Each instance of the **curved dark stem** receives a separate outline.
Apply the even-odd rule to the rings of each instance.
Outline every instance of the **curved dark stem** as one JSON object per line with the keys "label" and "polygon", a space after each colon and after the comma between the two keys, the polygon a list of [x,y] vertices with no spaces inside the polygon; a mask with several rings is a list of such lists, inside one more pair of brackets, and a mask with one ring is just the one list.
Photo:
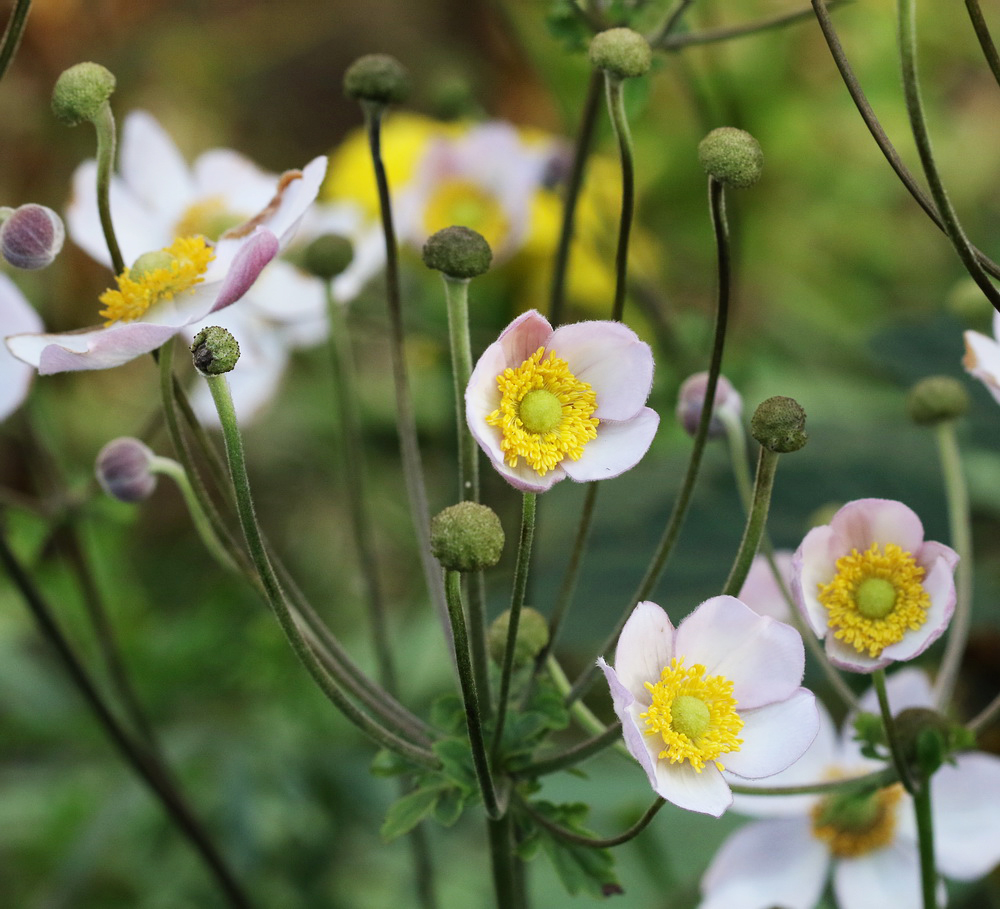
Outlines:
{"label": "curved dark stem", "polygon": [[1000,57],[991,36],[979,5],[978,0],[965,0],[965,4],[978,40],[985,58],[996,81],[1000,86]]}
{"label": "curved dark stem", "polygon": [[[687,47],[721,42],[737,38],[750,36],[766,31],[773,30],[798,23],[812,16],[810,8],[778,15],[743,25],[722,27],[678,34],[668,34],[652,45],[668,52],[681,50]],[[851,0],[835,0],[830,6],[839,6]]]}
{"label": "curved dark stem", "polygon": [[[906,189],[938,228],[945,232],[945,225],[934,204],[923,191],[903,162],[880,124],[852,69],[837,35],[824,0],[811,0],[816,17],[841,76],[862,118],[883,155]],[[980,266],[994,277],[1000,278],[1000,266],[974,246],[970,247]]]}
{"label": "curved dark stem", "polygon": [[198,852],[231,905],[240,909],[248,909],[252,903],[175,786],[167,771],[150,752],[133,740],[122,727],[109,708],[56,621],[55,616],[8,545],[4,534],[0,532],[0,559],[35,619],[45,639],[51,644],[74,684],[123,758],[157,797],[175,824]]}
{"label": "curved dark stem", "polygon": [[584,836],[561,826],[533,809],[528,801],[520,800],[520,804],[529,816],[541,826],[568,842],[597,849],[611,848],[633,839],[646,828],[665,803],[664,799],[658,797],[635,824],[619,835],[607,838],[597,838]]}
{"label": "curved dark stem", "polygon": [[0,80],[4,76],[18,49],[26,24],[32,0],[17,0],[12,11],[3,35],[0,39]]}
{"label": "curved dark stem", "polygon": [[534,779],[540,776],[573,766],[614,744],[621,739],[622,734],[620,722],[616,722],[610,726],[603,732],[587,740],[549,757],[543,758],[530,764],[519,772],[525,777]]}

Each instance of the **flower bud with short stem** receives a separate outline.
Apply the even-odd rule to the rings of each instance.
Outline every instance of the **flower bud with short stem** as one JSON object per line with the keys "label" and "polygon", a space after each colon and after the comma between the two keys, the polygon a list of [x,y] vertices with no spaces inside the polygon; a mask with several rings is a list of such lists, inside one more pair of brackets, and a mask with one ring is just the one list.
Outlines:
{"label": "flower bud with short stem", "polygon": [[52,263],[62,248],[65,237],[63,222],[57,213],[47,207],[33,203],[29,203],[14,209],[0,208],[0,253],[5,261],[17,268],[31,270],[43,268]]}

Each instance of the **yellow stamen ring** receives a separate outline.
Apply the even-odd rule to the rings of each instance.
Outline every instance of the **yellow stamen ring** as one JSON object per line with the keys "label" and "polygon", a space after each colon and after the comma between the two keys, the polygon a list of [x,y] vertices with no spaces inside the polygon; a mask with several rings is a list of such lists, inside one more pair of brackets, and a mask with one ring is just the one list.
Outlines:
{"label": "yellow stamen ring", "polygon": [[540,347],[516,368],[507,367],[496,379],[501,398],[500,406],[486,417],[486,423],[501,430],[500,447],[509,466],[517,467],[521,458],[542,477],[567,457],[573,460],[580,459],[587,442],[596,437],[599,420],[591,415],[597,408],[596,396],[590,385],[576,378],[569,369],[568,364],[550,351],[544,360],[545,348]]}
{"label": "yellow stamen ring", "polygon": [[739,751],[743,741],[738,735],[744,724],[735,708],[737,702],[733,697],[734,683],[722,676],[705,677],[705,666],[697,664],[685,669],[683,665],[683,658],[675,658],[662,670],[660,680],[654,684],[646,681],[645,686],[651,693],[652,702],[648,710],[639,715],[646,720],[646,735],[660,735],[665,746],[657,758],[674,763],[688,762],[700,773],[707,762],[712,761],[720,771],[725,768],[717,758],[724,754]]}
{"label": "yellow stamen ring", "polygon": [[106,290],[98,299],[105,307],[99,312],[108,325],[121,321],[128,322],[141,318],[154,303],[171,299],[177,294],[187,291],[202,281],[209,262],[214,258],[214,253],[202,236],[178,238],[164,250],[142,256],[133,267],[117,277],[117,289]]}
{"label": "yellow stamen ring", "polygon": [[828,623],[836,638],[873,658],[878,657],[885,647],[901,641],[908,631],[916,631],[925,623],[931,600],[922,583],[925,572],[912,555],[895,544],[886,544],[883,551],[876,542],[863,554],[852,548],[851,553],[836,560],[836,575],[828,584],[819,584],[818,599],[828,612]]}
{"label": "yellow stamen ring", "polygon": [[879,791],[862,795],[830,796],[816,803],[811,810],[813,835],[827,844],[834,857],[841,858],[855,858],[885,847],[893,841],[896,827],[896,806],[903,792],[902,786],[898,783]]}

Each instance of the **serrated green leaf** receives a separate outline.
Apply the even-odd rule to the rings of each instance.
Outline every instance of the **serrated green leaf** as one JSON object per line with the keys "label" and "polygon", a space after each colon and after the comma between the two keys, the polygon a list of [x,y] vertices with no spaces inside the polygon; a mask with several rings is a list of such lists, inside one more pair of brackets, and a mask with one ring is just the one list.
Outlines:
{"label": "serrated green leaf", "polygon": [[434,807],[433,816],[438,823],[445,827],[453,826],[462,814],[466,801],[463,793],[456,787],[449,787],[441,792],[440,797]]}
{"label": "serrated green leaf", "polygon": [[380,832],[383,841],[389,842],[411,830],[434,809],[445,787],[436,786],[420,788],[397,799],[390,807]]}
{"label": "serrated green leaf", "polygon": [[442,763],[440,774],[464,791],[477,790],[477,785],[470,747],[467,740],[458,738],[445,738],[433,744],[432,749]]}
{"label": "serrated green leaf", "polygon": [[430,720],[433,725],[452,734],[464,734],[465,728],[465,711],[463,702],[457,695],[449,694],[438,698],[433,702],[430,712]]}

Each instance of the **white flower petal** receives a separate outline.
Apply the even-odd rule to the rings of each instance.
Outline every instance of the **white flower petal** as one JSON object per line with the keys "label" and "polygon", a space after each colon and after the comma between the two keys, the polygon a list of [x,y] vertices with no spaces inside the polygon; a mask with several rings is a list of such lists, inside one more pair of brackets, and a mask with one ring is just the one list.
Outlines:
{"label": "white flower petal", "polygon": [[[765,555],[759,554],[754,558],[738,598],[759,615],[771,617],[779,621],[790,622],[790,606],[773,572],[770,561]],[[774,562],[780,576],[787,589],[791,590],[793,552],[786,550],[774,551]]]}
{"label": "white flower petal", "polygon": [[745,740],[739,750],[727,754],[721,759],[727,771],[749,779],[769,777],[786,769],[803,756],[816,737],[819,727],[819,718],[814,694],[806,689],[800,687],[792,696],[782,701],[751,710],[737,710],[744,724],[739,736]]}
{"label": "white flower petal", "polygon": [[1000,403],[1000,344],[986,336],[974,331],[965,331],[964,336],[966,350],[963,360],[963,365],[968,372],[982,382],[993,397]]}
{"label": "white flower petal", "polygon": [[734,683],[734,695],[741,709],[751,709],[789,697],[800,685],[804,670],[804,648],[799,634],[791,627],[759,615],[734,597],[718,596],[705,601],[679,625],[677,635],[677,653],[685,657],[687,666],[699,663],[705,666],[706,676],[721,675]]}
{"label": "white flower petal", "polygon": [[195,186],[188,166],[171,138],[155,118],[145,111],[138,110],[130,113],[124,120],[120,153],[120,174],[129,192],[156,222],[172,224],[195,196]]}
{"label": "white flower petal", "polygon": [[639,763],[646,773],[651,785],[655,791],[657,783],[656,756],[648,746],[648,740],[638,722],[634,712],[635,699],[632,693],[621,681],[613,668],[601,657],[597,664],[602,670],[609,685],[615,712],[621,722],[624,741],[629,752]]}
{"label": "white flower petal", "polygon": [[829,855],[825,846],[810,835],[808,818],[788,818],[751,823],[739,829],[726,840],[713,859],[700,884],[704,898],[697,909],[771,909],[777,905],[785,909],[813,909],[821,895],[829,867]]}
{"label": "white flower petal", "polygon": [[674,628],[665,611],[655,603],[643,601],[635,607],[622,629],[615,653],[615,671],[624,686],[642,703],[648,706],[651,702],[649,693],[645,686],[646,682],[654,684],[660,680],[662,670],[669,666],[674,654]]}
{"label": "white flower petal", "polygon": [[198,195],[203,198],[220,197],[226,211],[245,218],[249,218],[266,206],[273,196],[279,175],[265,171],[242,154],[231,149],[210,149],[198,156],[193,165],[193,171]]}
{"label": "white flower petal", "polygon": [[825,638],[829,630],[827,609],[819,602],[818,595],[819,586],[830,582],[834,576],[836,560],[843,554],[840,540],[828,524],[809,530],[793,557],[791,592],[801,613],[819,639]]}
{"label": "white flower petal", "polygon": [[564,473],[577,482],[586,482],[614,478],[635,466],[648,451],[659,425],[659,415],[650,408],[643,408],[632,419],[621,423],[602,423],[598,428],[597,437],[588,441],[579,460],[565,458],[561,463]]}
{"label": "white flower petal", "polygon": [[910,553],[917,554],[923,543],[924,533],[920,519],[909,507],[895,500],[869,498],[849,502],[834,515],[830,525],[842,540],[845,548],[842,554],[848,554],[854,547],[861,553],[876,543],[883,547],[887,543],[893,543]]}
{"label": "white flower petal", "polygon": [[[43,325],[40,317],[7,274],[0,273],[0,321],[4,334],[17,334],[42,331]],[[34,371],[30,366],[14,357],[6,346],[0,347],[0,420],[4,420],[19,407],[27,394]]]}
{"label": "white flower petal", "polygon": [[838,905],[847,909],[881,909],[918,909],[922,906],[919,859],[915,845],[897,840],[885,848],[854,859],[840,859],[835,865],[833,879]]}
{"label": "white flower petal", "polygon": [[120,365],[157,348],[177,332],[179,327],[132,322],[74,332],[51,334],[24,334],[7,337],[7,346],[15,357],[36,367],[41,375],[70,371],[104,369]]}
{"label": "white flower petal", "polygon": [[973,880],[988,874],[1000,861],[1000,814],[997,810],[996,799],[1000,789],[1000,758],[991,754],[975,752],[958,755],[955,766],[945,764],[931,780],[931,800],[935,831],[935,848],[939,869],[945,876],[959,880]]}
{"label": "white flower petal", "polygon": [[732,805],[733,797],[728,784],[713,763],[706,764],[700,773],[687,762],[674,764],[662,760],[657,763],[655,791],[666,800],[683,809],[719,817]]}

